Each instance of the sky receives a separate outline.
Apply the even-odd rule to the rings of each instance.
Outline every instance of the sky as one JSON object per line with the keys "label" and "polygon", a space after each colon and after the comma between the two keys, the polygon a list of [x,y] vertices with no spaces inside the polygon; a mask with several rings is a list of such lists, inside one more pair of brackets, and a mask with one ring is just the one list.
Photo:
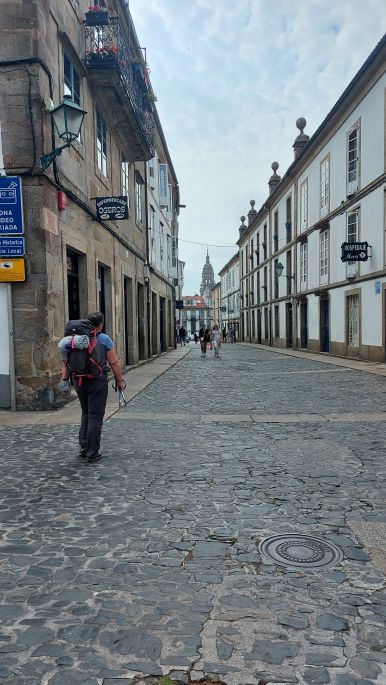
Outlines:
{"label": "sky", "polygon": [[252,198],[258,210],[266,198],[272,162],[279,162],[278,174],[283,175],[294,158],[292,145],[298,132],[295,122],[301,116],[307,119],[306,134],[312,135],[378,42],[386,29],[386,2],[382,0],[270,0],[130,0],[130,8],[140,43],[146,47],[152,85],[157,98],[157,108],[180,187],[181,203],[187,206],[180,211],[179,258],[185,261],[184,294],[193,294],[199,291],[207,247],[217,282],[219,271],[238,249],[236,245],[241,215],[247,215]]}

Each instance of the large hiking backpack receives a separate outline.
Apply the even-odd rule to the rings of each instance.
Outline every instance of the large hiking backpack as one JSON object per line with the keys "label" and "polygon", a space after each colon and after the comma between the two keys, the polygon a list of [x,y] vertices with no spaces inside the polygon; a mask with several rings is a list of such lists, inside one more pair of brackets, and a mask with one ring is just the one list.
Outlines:
{"label": "large hiking backpack", "polygon": [[[93,379],[99,376],[104,372],[105,362],[98,344],[96,331],[90,321],[86,320],[72,320],[67,323],[64,333],[65,337],[71,337],[71,348],[67,356],[67,363],[71,376],[77,380],[81,386],[84,379]],[[84,337],[84,342],[85,346],[82,348],[75,346],[75,337],[79,340],[79,336]]]}

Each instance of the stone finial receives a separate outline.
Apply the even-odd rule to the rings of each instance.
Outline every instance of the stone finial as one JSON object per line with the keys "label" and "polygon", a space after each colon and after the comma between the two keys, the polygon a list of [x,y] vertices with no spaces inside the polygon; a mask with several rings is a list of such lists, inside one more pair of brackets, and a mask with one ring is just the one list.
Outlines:
{"label": "stone finial", "polygon": [[250,226],[254,220],[257,214],[257,212],[254,207],[255,203],[255,200],[251,200],[250,202],[251,208],[248,213],[248,226]]}
{"label": "stone finial", "polygon": [[241,224],[239,228],[239,236],[241,237],[244,232],[245,231],[247,227],[245,225],[245,221],[246,217],[245,216],[241,216],[240,218],[242,223]]}
{"label": "stone finial", "polygon": [[276,186],[280,183],[281,179],[280,175],[277,174],[277,170],[279,166],[278,162],[273,162],[271,165],[272,171],[273,169],[273,174],[270,178],[268,183],[269,187],[269,191],[271,195],[274,190],[275,190]]}
{"label": "stone finial", "polygon": [[296,138],[293,145],[295,160],[309,140],[309,136],[304,133],[304,129],[307,123],[305,117],[299,117],[296,122],[296,126],[300,132]]}

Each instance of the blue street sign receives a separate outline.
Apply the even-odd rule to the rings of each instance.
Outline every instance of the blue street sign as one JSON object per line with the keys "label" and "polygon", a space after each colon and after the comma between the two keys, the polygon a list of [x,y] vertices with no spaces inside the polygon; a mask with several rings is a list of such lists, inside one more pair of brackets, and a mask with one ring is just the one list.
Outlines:
{"label": "blue street sign", "polygon": [[21,257],[25,255],[25,242],[24,238],[7,236],[0,236],[0,257]]}
{"label": "blue street sign", "polygon": [[0,235],[18,235],[24,233],[23,220],[23,211],[22,200],[21,181],[20,177],[14,176],[0,176]]}
{"label": "blue street sign", "polygon": [[375,294],[380,294],[381,292],[381,283],[380,281],[376,281],[375,284]]}

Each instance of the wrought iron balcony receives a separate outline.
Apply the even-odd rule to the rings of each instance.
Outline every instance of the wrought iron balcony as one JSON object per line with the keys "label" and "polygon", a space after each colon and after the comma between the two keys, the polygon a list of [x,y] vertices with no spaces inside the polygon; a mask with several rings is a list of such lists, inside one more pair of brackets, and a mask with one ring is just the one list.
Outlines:
{"label": "wrought iron balcony", "polygon": [[147,161],[154,156],[154,132],[153,103],[154,99],[148,74],[144,61],[135,59],[124,34],[118,17],[111,17],[109,24],[97,26],[85,26],[85,41],[86,45],[85,64],[90,80],[103,95],[104,100],[108,105],[114,122],[115,132],[126,143],[129,161]]}

